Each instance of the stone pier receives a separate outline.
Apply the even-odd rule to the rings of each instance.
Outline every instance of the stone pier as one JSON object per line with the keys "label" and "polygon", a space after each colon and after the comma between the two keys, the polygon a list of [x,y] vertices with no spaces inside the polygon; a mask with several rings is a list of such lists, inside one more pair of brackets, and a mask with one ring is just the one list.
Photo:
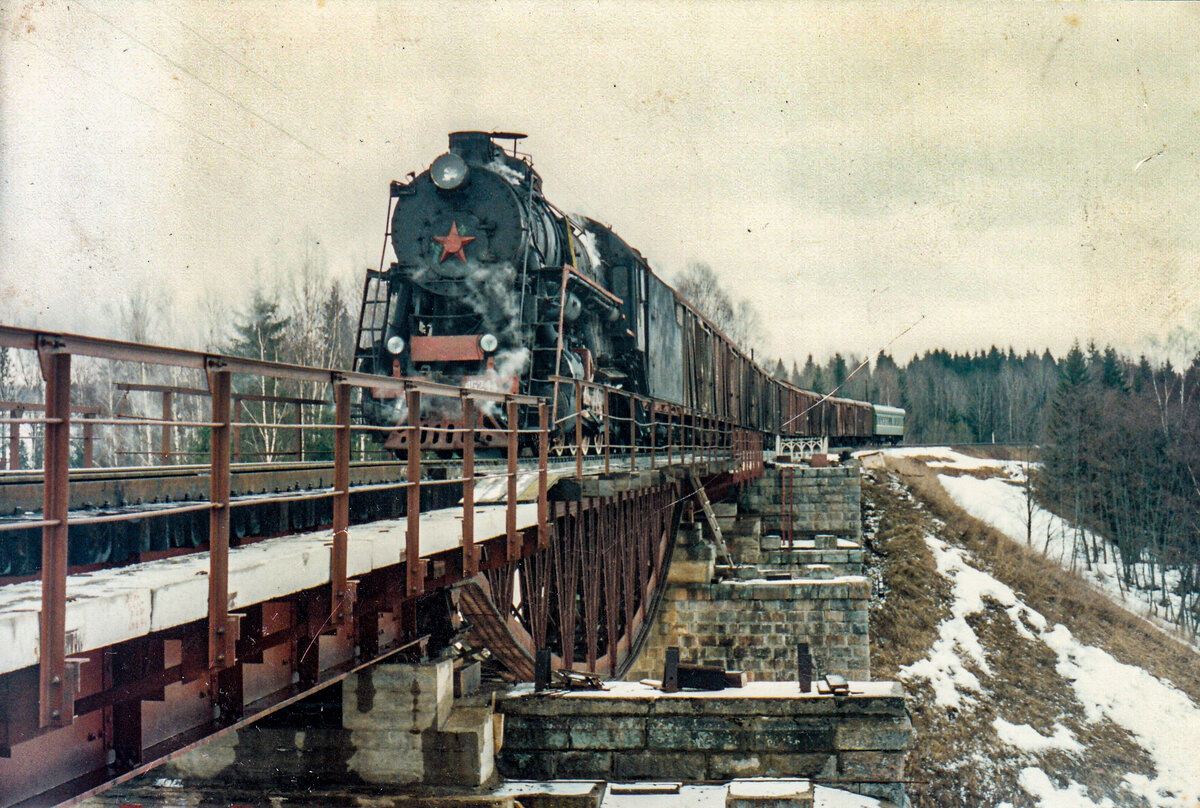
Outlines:
{"label": "stone pier", "polygon": [[495,725],[491,694],[455,699],[453,662],[446,660],[416,664],[377,664],[347,678],[340,687],[340,699],[317,698],[223,736],[181,756],[157,770],[157,776],[192,783],[255,784],[277,788],[305,784],[317,787],[426,785],[475,788],[494,781]]}
{"label": "stone pier", "polygon": [[905,804],[903,780],[913,733],[901,687],[895,682],[854,682],[847,696],[803,694],[795,682],[761,683],[714,692],[665,693],[638,683],[611,683],[607,691],[533,693],[531,686],[516,689],[496,704],[505,719],[505,742],[497,764],[504,775],[526,779],[557,779],[721,781],[747,777],[813,778],[836,787]]}
{"label": "stone pier", "polygon": [[[819,468],[798,465],[770,467],[762,477],[746,485],[737,499],[741,513],[761,514],[763,534],[778,535],[783,532],[785,510],[790,510],[792,533],[799,537],[809,537],[819,534],[830,534],[857,541],[861,533],[861,500],[860,465],[857,460],[849,460],[837,465]],[[784,502],[785,488],[790,488],[790,501]],[[790,479],[790,485],[785,485],[785,475]]]}
{"label": "stone pier", "polygon": [[[666,590],[656,620],[642,652],[626,679],[660,678],[667,647],[679,646],[682,661],[744,671],[751,681],[794,681],[797,674],[797,646],[808,644],[816,675],[836,674],[855,681],[870,680],[868,617],[870,583],[862,574],[862,548],[858,541],[860,484],[858,463],[824,468],[793,467],[789,502],[784,503],[780,468],[768,469],[765,477],[749,485],[736,502],[713,504],[735,567],[725,569],[699,524],[684,526],[678,534]],[[786,548],[780,533],[764,533],[764,525],[780,524],[780,513],[786,507],[793,508],[795,540]]]}

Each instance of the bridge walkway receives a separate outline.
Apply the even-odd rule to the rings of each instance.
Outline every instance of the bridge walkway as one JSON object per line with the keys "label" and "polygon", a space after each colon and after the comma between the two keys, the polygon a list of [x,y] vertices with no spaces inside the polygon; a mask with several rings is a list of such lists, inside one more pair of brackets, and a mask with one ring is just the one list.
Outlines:
{"label": "bridge walkway", "polygon": [[[17,417],[36,443],[43,507],[0,523],[0,542],[31,529],[42,531],[37,579],[0,585],[0,806],[58,804],[123,781],[209,737],[234,729],[388,656],[419,658],[430,644],[444,643],[456,583],[484,580],[500,615],[532,648],[552,647],[559,666],[613,674],[633,654],[669,560],[672,532],[689,495],[684,472],[698,472],[713,494],[761,473],[763,436],[674,405],[607,389],[604,401],[626,396],[624,425],[615,416],[601,437],[583,435],[579,417],[561,449],[572,462],[554,469],[546,402],[531,397],[441,385],[0,326],[0,346],[36,352],[44,375],[44,418]],[[111,362],[116,380],[156,366],[202,377],[210,409],[187,420],[88,414],[88,465],[103,455],[104,431],[172,429],[174,438],[204,455],[197,474],[207,476],[207,497],[111,513],[72,507],[81,425],[72,421],[72,360]],[[471,447],[453,474],[430,480],[419,452],[409,453],[400,479],[351,483],[355,435],[401,431],[414,446],[421,441],[422,401],[460,406],[465,426],[457,431],[464,447],[475,446],[475,408],[503,409],[511,427],[490,430],[506,456],[502,472],[477,479]],[[333,485],[306,491],[233,496],[233,429],[325,434],[332,445]],[[77,570],[68,565],[68,535],[86,526],[135,520],[147,524],[185,512],[208,516],[209,536],[205,551],[109,569]],[[332,525],[243,544],[231,532],[230,512],[259,502],[331,503]],[[301,391],[293,399],[322,403],[307,419],[235,422],[231,405],[234,379],[284,382]],[[351,403],[363,388],[404,397],[411,418],[396,428],[352,423]],[[386,491],[407,505],[403,516],[351,524],[351,496]],[[455,507],[422,508],[424,492],[449,486],[460,503]]]}

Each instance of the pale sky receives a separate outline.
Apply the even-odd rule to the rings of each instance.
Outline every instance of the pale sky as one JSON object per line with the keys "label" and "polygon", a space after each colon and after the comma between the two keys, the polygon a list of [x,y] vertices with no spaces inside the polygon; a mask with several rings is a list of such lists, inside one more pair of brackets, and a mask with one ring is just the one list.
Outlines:
{"label": "pale sky", "polygon": [[294,260],[306,232],[317,235],[336,273],[359,284],[364,267],[378,265],[390,180],[427,168],[455,129],[522,130],[551,202],[609,223],[668,279],[690,261],[704,261],[764,315],[773,353],[789,359],[840,351],[873,354],[924,315],[890,350],[902,359],[929,348],[974,349],[996,344],[1063,352],[1077,337],[1137,352],[1181,325],[1200,332],[1200,11],[1196,4],[617,3],[167,3],[47,0],[0,5],[0,321],[107,334],[113,302],[139,288],[170,296],[186,318],[204,296],[250,285],[255,268]]}

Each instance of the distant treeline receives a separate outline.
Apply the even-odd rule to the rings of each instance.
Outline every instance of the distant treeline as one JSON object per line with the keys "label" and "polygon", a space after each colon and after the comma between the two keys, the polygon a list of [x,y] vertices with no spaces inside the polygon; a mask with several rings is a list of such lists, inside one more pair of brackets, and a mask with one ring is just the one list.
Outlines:
{"label": "distant treeline", "polygon": [[[805,389],[905,408],[908,443],[946,442],[951,443],[1027,443],[1040,441],[1046,429],[1047,407],[1057,387],[1060,375],[1059,362],[1050,352],[1020,354],[993,347],[986,351],[959,354],[939,349],[915,356],[905,365],[898,364],[892,356],[882,351],[868,364],[858,357],[837,353],[824,364],[817,364],[810,355],[802,367],[794,362],[789,372],[781,361],[775,366],[775,374]],[[1096,351],[1101,361],[1106,354]]]}
{"label": "distant treeline", "polygon": [[[1086,356],[1076,348],[1065,357],[1049,411],[1039,473],[1035,478],[1035,495],[1054,512],[1111,540],[1116,547],[1123,585],[1160,592],[1156,601],[1167,617],[1195,637],[1200,623],[1200,353],[1180,372],[1167,363],[1156,367],[1143,359],[1135,363],[1107,351],[1098,358],[1093,350]],[[1089,543],[1080,532],[1075,543],[1075,560],[1089,568],[1106,549],[1098,542]]]}
{"label": "distant treeline", "polygon": [[1020,354],[995,348],[970,355],[931,350],[901,366],[883,352],[869,365],[837,355],[821,366],[811,359],[786,374],[781,361],[774,372],[804,388],[906,408],[908,443],[1035,443],[1042,463],[1033,480],[1032,497],[1077,527],[1073,563],[1088,568],[1109,550],[1103,543],[1088,539],[1086,530],[1107,538],[1116,549],[1123,585],[1162,593],[1156,601],[1167,617],[1195,636],[1200,620],[1200,353],[1183,369],[1124,356],[1111,347],[1075,346],[1058,360],[1049,352]]}

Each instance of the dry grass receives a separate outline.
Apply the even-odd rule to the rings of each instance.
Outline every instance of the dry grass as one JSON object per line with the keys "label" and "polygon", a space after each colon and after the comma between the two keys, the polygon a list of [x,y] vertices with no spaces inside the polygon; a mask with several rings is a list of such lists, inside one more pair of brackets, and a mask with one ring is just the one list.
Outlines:
{"label": "dry grass", "polygon": [[894,679],[902,666],[922,657],[937,637],[937,626],[947,615],[951,588],[949,582],[937,573],[932,553],[923,538],[926,533],[925,516],[883,483],[868,477],[864,479],[863,501],[869,519],[872,514],[880,520],[870,539],[875,577],[883,579],[883,596],[873,599],[870,612],[871,666],[874,679]]}
{"label": "dry grass", "polygon": [[1157,677],[1169,681],[1200,703],[1200,660],[1194,650],[1170,637],[1143,619],[1132,614],[1090,586],[1086,581],[960,510],[937,480],[939,472],[901,458],[890,458],[888,462],[929,510],[945,522],[944,537],[974,553],[977,563],[998,579],[1016,590],[1030,607],[1042,613],[1052,623],[1064,623],[1081,642],[1101,648],[1123,663],[1141,667]]}
{"label": "dry grass", "polygon": [[[953,808],[1009,802],[1016,808],[1035,808],[1035,804],[1016,781],[1022,768],[1037,764],[1061,789],[1070,780],[1086,785],[1094,802],[1107,797],[1122,806],[1145,806],[1120,785],[1126,772],[1154,775],[1153,762],[1124,729],[1106,721],[1088,723],[1070,685],[1055,672],[1056,656],[1046,645],[1020,635],[1000,605],[989,602],[983,612],[968,619],[987,652],[992,675],[975,670],[986,691],[958,711],[937,706],[931,688],[921,680],[910,681],[910,711],[918,733],[918,746],[909,759],[910,793],[915,808]],[[927,656],[949,602],[950,584],[937,570],[923,536],[932,535],[972,552],[972,562],[1013,588],[1030,607],[1067,626],[1083,642],[1101,647],[1121,661],[1137,665],[1177,685],[1195,699],[1200,692],[1200,676],[1194,651],[1155,632],[1074,576],[960,511],[937,481],[937,472],[912,459],[888,458],[889,467],[915,495],[915,500],[890,488],[884,473],[863,481],[872,571],[886,597],[872,609],[872,667],[876,679],[896,676],[900,668]],[[1057,723],[1072,731],[1087,749],[1081,756],[1055,750],[1025,755],[1001,742],[991,723],[998,717],[1015,724],[1027,723],[1044,735],[1052,735]]]}
{"label": "dry grass", "polygon": [[1039,447],[1031,446],[987,445],[960,445],[950,447],[959,453],[982,459],[992,459],[1008,461],[1025,461],[1036,462],[1040,457]]}

